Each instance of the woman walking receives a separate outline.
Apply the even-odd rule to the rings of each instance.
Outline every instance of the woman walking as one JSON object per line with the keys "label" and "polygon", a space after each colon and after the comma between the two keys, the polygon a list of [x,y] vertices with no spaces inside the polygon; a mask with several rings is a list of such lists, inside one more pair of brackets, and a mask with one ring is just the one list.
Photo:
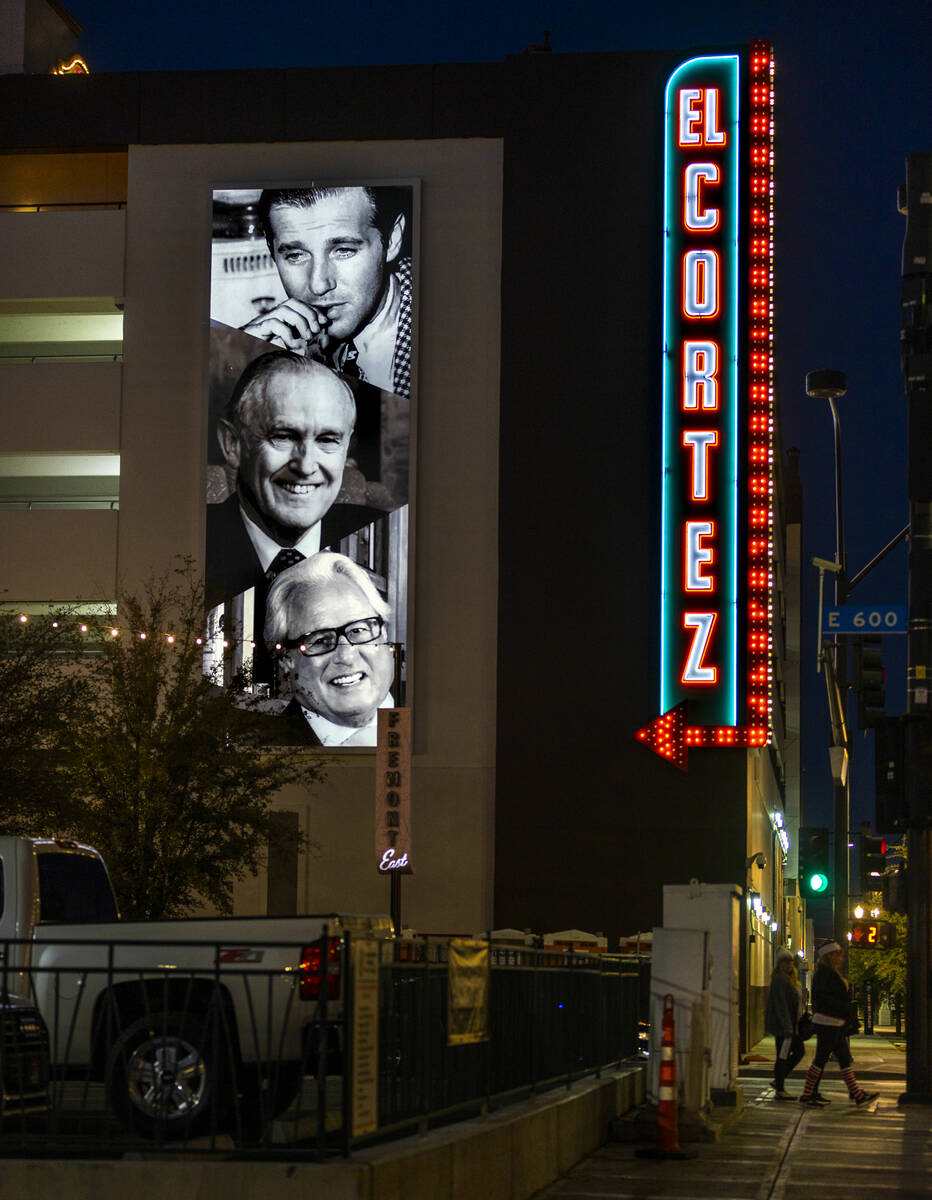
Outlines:
{"label": "woman walking", "polygon": [[803,1010],[802,993],[793,953],[782,947],[776,954],[765,1015],[765,1030],[774,1036],[776,1044],[776,1055],[773,1085],[777,1100],[785,1101],[794,1098],[785,1089],[785,1079],[804,1056],[804,1043],[798,1032],[798,1023]]}
{"label": "woman walking", "polygon": [[813,1107],[821,1103],[815,1094],[818,1083],[830,1056],[834,1054],[838,1062],[851,1099],[860,1107],[877,1098],[878,1093],[865,1093],[858,1084],[851,1066],[852,1060],[847,1032],[850,1015],[847,980],[842,977],[839,970],[843,957],[842,946],[836,941],[828,941],[819,948],[818,959],[812,982],[813,1023],[817,1036],[816,1052],[806,1077],[800,1103]]}

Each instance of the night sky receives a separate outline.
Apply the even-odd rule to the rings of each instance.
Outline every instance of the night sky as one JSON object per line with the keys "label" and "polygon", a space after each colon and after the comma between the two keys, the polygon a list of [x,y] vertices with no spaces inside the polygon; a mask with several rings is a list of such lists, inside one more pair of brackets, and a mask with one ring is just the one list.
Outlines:
{"label": "night sky", "polygon": [[[237,0],[132,0],[69,0],[68,9],[85,29],[79,44],[92,72],[494,61],[519,52],[549,28],[555,53],[712,48],[769,36],[777,63],[776,265],[776,365],[783,445],[799,447],[804,491],[804,555],[834,558],[833,434],[828,404],[805,397],[805,373],[828,366],[846,372],[849,391],[841,402],[849,575],[870,560],[907,522],[905,398],[899,360],[900,266],[905,219],[896,210],[896,196],[908,153],[932,150],[932,7],[926,0],[838,3],[674,3],[638,6],[607,0],[418,3],[414,0],[344,0],[338,5],[248,5]],[[804,576],[804,815],[806,824],[831,824],[831,784],[824,685],[815,672],[817,571],[807,566]],[[851,597],[863,603],[906,603],[906,550],[902,545]],[[872,817],[872,737],[855,734],[852,823]],[[581,277],[602,269],[599,231],[570,230],[563,248]],[[905,710],[905,638],[886,638],[888,713]]]}

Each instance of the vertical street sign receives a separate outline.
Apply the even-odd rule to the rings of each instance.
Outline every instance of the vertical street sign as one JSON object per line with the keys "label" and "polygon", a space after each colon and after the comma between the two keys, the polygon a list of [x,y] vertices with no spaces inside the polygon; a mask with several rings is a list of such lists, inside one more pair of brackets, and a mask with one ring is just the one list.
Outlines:
{"label": "vertical street sign", "polygon": [[379,873],[385,875],[396,873],[413,873],[411,849],[411,711],[407,708],[378,709],[378,728],[376,758],[376,794],[375,849]]}

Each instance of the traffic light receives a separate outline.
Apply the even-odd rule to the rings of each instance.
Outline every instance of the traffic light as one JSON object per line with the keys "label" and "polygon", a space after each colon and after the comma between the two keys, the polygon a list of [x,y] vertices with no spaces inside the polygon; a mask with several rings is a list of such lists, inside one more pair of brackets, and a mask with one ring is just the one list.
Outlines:
{"label": "traffic light", "polygon": [[860,889],[861,893],[881,891],[885,864],[885,839],[868,834],[863,832],[860,836]]}
{"label": "traffic light", "polygon": [[860,920],[854,923],[849,934],[849,944],[852,948],[877,949],[888,949],[896,944],[896,928],[892,922]]}
{"label": "traffic light", "polygon": [[872,728],[883,719],[885,703],[885,673],[882,661],[882,635],[863,635],[854,640],[854,679],[853,686],[858,696],[858,729]]}
{"label": "traffic light", "polygon": [[876,798],[875,827],[883,832],[892,832],[908,827],[908,809],[906,759],[906,731],[909,718],[904,716],[890,716],[878,721],[875,728],[875,794]]}
{"label": "traffic light", "polygon": [[899,864],[883,877],[883,909],[889,913],[905,914],[907,910],[907,867],[903,864]]}
{"label": "traffic light", "polygon": [[831,890],[831,879],[829,867],[829,831],[825,828],[806,827],[799,830],[799,840],[798,857],[799,861],[798,874],[801,896],[806,897],[815,897],[828,894]]}

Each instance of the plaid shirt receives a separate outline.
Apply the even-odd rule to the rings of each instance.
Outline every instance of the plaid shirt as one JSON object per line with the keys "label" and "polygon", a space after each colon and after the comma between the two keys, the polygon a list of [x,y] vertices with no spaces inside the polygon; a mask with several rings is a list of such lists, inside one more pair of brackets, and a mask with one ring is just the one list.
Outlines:
{"label": "plaid shirt", "polygon": [[401,292],[401,300],[397,328],[395,348],[392,364],[393,392],[408,399],[410,395],[412,337],[412,262],[410,258],[400,260],[394,273]]}
{"label": "plaid shirt", "polygon": [[[399,293],[399,306],[391,365],[392,392],[407,399],[410,395],[412,335],[412,263],[410,257],[399,261],[393,273]],[[329,355],[329,364],[339,371],[363,379],[367,378],[358,361],[358,351],[353,340],[338,345]]]}

